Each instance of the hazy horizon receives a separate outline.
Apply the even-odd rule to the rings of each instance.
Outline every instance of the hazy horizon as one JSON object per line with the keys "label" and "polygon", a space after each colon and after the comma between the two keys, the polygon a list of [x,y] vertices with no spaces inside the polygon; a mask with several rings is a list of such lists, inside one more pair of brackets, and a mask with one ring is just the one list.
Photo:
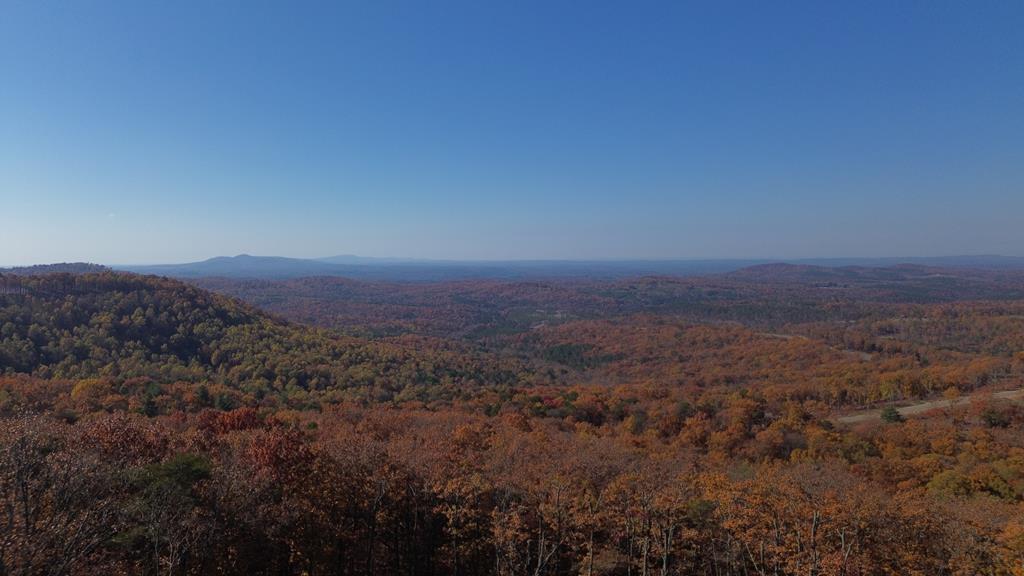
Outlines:
{"label": "hazy horizon", "polygon": [[371,4],[133,3],[101,1],[75,4],[13,3],[0,21],[0,261],[9,266],[70,260],[122,264],[189,262],[241,253],[312,257],[336,251],[364,256],[466,260],[783,259],[1024,253],[1024,106],[1023,4],[767,4],[587,3],[583,8],[547,2],[488,5],[474,2]]}
{"label": "hazy horizon", "polygon": [[1023,255],[1007,254],[936,254],[881,256],[875,255],[794,257],[776,256],[728,257],[719,258],[699,257],[687,257],[561,258],[522,258],[500,259],[474,258],[416,258],[397,256],[366,256],[354,254],[336,254],[332,256],[291,256],[276,254],[261,254],[242,253],[238,254],[220,254],[191,260],[169,261],[110,262],[92,260],[62,260],[15,263],[0,262],[0,269],[28,266],[73,263],[89,263],[118,268],[171,266],[200,263],[217,259],[232,259],[243,257],[297,260],[325,263],[334,258],[352,258],[354,263],[393,264],[456,265],[490,264],[573,263],[593,263],[624,264],[633,263],[714,262],[793,263],[880,261],[898,263],[903,259],[911,263],[916,260],[995,259],[1024,259]]}

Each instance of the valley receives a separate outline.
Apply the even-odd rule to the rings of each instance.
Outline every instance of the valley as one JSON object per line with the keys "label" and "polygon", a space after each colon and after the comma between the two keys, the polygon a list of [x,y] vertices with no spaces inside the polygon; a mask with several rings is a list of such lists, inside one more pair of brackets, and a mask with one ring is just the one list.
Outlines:
{"label": "valley", "polygon": [[1005,269],[837,268],[778,264],[702,276],[391,282],[330,277],[169,279],[77,265],[4,271],[0,283],[0,487],[27,481],[28,492],[4,491],[6,502],[31,506],[2,520],[4,561],[40,568],[58,552],[79,574],[130,572],[160,565],[175,573],[246,572],[377,574],[471,573],[624,574],[663,566],[670,573],[799,573],[809,565],[826,574],[941,573],[946,565],[1010,575],[1020,552],[1024,497],[1024,405],[1024,273]]}

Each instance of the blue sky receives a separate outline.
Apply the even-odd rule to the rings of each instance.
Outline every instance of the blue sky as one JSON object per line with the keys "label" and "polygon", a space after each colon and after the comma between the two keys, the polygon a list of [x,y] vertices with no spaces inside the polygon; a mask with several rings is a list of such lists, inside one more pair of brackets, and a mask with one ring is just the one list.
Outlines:
{"label": "blue sky", "polygon": [[104,263],[174,262],[238,253],[308,256],[339,254],[441,258],[600,258],[894,256],[1024,252],[1024,2],[391,2],[94,2],[7,1],[0,8],[0,265],[87,259]]}

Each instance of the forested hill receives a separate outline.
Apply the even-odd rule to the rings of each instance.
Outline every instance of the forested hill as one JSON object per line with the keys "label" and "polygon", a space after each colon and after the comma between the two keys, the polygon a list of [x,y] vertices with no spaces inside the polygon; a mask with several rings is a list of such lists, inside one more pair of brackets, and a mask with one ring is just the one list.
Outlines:
{"label": "forested hill", "polygon": [[82,262],[76,262],[72,263],[66,263],[46,264],[6,268],[0,268],[0,275],[41,275],[57,273],[73,273],[77,274],[88,273],[96,273],[111,270],[107,267],[102,265]]}
{"label": "forested hill", "polygon": [[39,276],[0,276],[0,373],[25,373],[44,378],[75,379],[101,377],[118,381],[141,377],[156,383],[207,382],[223,384],[258,399],[270,394],[303,395],[310,392],[329,397],[386,400],[398,397],[426,399],[449,396],[467,387],[513,383],[519,370],[423,339],[371,342],[288,323],[270,316],[236,300],[164,278],[109,272],[94,274],[54,274]]}

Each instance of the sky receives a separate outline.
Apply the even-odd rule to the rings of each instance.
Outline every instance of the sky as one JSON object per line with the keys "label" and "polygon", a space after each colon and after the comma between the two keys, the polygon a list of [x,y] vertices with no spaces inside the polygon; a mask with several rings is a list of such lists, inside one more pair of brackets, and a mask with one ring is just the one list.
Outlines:
{"label": "sky", "polygon": [[348,254],[420,258],[491,259],[772,258],[986,254],[1024,255],[1024,3],[1011,1],[759,2],[360,1],[347,2],[7,0],[0,3],[0,266],[77,260],[113,264],[179,262],[240,253],[308,257]]}

